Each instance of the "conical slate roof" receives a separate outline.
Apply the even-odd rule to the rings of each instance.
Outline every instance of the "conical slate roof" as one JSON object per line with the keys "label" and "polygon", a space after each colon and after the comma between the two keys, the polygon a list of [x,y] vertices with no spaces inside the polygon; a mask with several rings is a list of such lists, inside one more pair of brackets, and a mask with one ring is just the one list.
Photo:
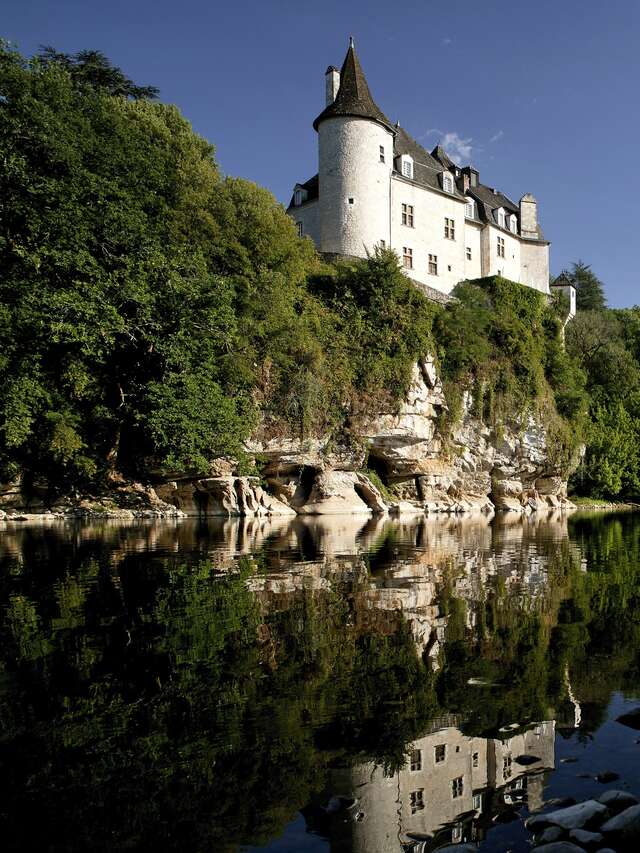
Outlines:
{"label": "conical slate roof", "polygon": [[339,116],[351,116],[367,118],[382,124],[390,130],[394,130],[392,125],[373,100],[361,66],[356,54],[352,39],[340,73],[340,86],[336,97],[314,121],[313,126],[316,131],[320,122],[328,118]]}

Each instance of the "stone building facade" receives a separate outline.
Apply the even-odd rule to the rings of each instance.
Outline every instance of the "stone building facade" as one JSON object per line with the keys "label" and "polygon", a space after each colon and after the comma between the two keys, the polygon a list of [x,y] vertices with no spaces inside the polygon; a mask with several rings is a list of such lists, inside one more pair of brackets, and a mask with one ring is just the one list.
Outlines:
{"label": "stone building facade", "polygon": [[407,274],[425,289],[447,295],[459,281],[498,274],[549,294],[549,244],[541,234],[535,197],[526,193],[517,204],[501,192],[480,182],[479,172],[470,165],[462,167],[453,162],[439,144],[429,153],[398,124],[393,125],[373,101],[352,40],[340,72],[331,65],[326,72],[326,106],[313,123],[318,134],[319,172],[309,180],[295,185],[288,212],[296,223],[300,234],[310,236],[321,253],[331,256],[363,257],[377,246],[391,247],[398,255]]}

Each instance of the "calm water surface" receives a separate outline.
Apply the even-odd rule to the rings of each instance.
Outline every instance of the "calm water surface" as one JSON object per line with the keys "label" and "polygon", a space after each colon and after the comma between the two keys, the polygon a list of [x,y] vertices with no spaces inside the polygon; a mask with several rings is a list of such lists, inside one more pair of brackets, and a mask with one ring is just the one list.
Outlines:
{"label": "calm water surface", "polygon": [[[617,720],[640,705],[640,517],[628,514],[518,520],[359,520],[351,517],[287,521],[162,522],[0,527],[0,825],[5,850],[331,851],[335,853],[426,853],[453,841],[475,841],[480,851],[528,851],[522,818],[555,796],[585,797],[621,785],[640,795],[640,731]],[[603,771],[621,777],[608,783],[595,779]]]}

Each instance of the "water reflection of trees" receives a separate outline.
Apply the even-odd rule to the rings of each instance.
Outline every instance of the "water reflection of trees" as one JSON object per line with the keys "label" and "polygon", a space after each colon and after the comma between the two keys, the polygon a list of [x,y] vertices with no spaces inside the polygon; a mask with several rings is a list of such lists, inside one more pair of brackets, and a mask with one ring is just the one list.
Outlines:
{"label": "water reflection of trees", "polygon": [[631,518],[573,524],[571,541],[563,518],[551,526],[522,522],[508,527],[452,520],[441,524],[342,520],[335,527],[320,522],[248,525],[237,524],[79,528],[64,536],[54,529],[6,534],[3,543],[0,712],[4,728],[0,748],[3,831],[9,848],[137,847],[235,849],[240,843],[265,842],[322,790],[328,790],[336,768],[373,763],[392,775],[405,767],[407,746],[423,736],[433,718],[454,712],[464,738],[494,738],[500,726],[552,720],[571,728],[575,717],[566,679],[580,703],[585,732],[599,725],[611,691],[638,682],[638,660],[639,532]]}

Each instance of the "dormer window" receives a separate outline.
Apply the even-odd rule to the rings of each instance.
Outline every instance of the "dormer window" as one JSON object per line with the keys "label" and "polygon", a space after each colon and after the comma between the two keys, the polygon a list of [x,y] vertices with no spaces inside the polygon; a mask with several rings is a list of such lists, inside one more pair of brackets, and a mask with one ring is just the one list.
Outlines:
{"label": "dormer window", "polygon": [[306,200],[307,196],[307,191],[300,187],[296,187],[294,191],[294,206],[299,206]]}
{"label": "dormer window", "polygon": [[445,192],[449,193],[453,193],[453,176],[449,173],[443,173],[443,188]]}
{"label": "dormer window", "polygon": [[473,200],[467,198],[465,202],[465,217],[472,219],[474,218],[475,210],[475,205]]}
{"label": "dormer window", "polygon": [[517,218],[516,216],[512,214],[509,218],[509,228],[511,232],[517,234],[518,230],[517,225]]}
{"label": "dormer window", "polygon": [[413,165],[413,159],[408,155],[401,155],[401,174],[405,177],[412,180],[414,172]]}
{"label": "dormer window", "polygon": [[502,208],[497,210],[496,214],[496,218],[499,226],[503,228],[505,227],[505,213],[503,209]]}

